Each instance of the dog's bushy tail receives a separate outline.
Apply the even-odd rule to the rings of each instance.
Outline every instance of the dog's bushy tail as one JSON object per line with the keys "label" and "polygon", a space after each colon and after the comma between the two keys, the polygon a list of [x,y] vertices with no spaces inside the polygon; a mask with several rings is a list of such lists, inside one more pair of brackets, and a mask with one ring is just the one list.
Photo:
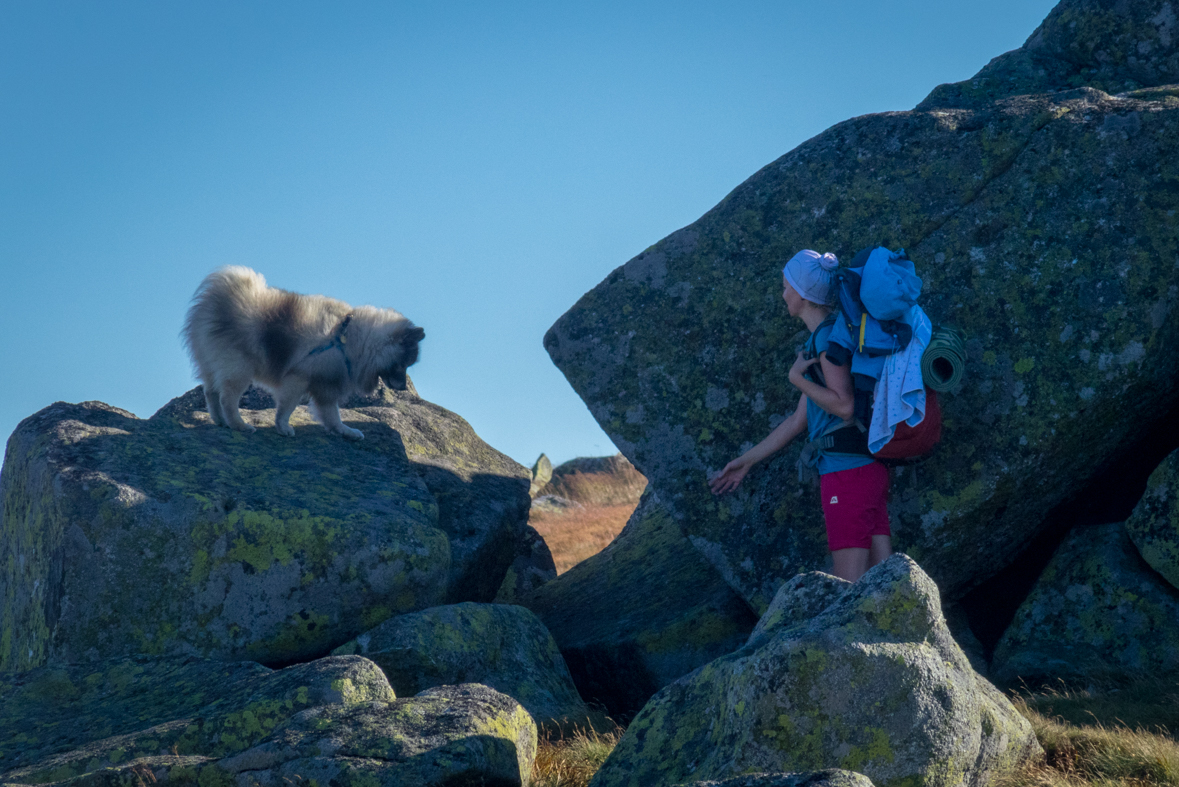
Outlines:
{"label": "dog's bushy tail", "polygon": [[257,301],[260,295],[268,289],[263,275],[244,266],[225,266],[211,273],[202,281],[195,292],[182,329],[181,336],[190,354],[195,356],[194,351],[198,336],[230,330],[228,323],[236,316],[248,312],[248,305]]}

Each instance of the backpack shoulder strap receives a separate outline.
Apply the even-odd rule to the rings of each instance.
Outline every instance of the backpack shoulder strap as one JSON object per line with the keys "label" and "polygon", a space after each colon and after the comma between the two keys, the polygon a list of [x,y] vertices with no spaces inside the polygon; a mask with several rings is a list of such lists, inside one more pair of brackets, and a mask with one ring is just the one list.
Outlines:
{"label": "backpack shoulder strap", "polygon": [[831,312],[816,328],[810,335],[807,340],[804,349],[804,356],[809,359],[815,357],[819,354],[817,350],[817,334],[825,328],[829,328],[835,326],[836,317],[835,312]]}

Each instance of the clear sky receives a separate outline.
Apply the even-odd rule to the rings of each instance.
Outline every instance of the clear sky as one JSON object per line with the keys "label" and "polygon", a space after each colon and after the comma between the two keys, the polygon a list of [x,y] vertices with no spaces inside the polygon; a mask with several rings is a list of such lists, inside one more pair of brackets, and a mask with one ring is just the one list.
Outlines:
{"label": "clear sky", "polygon": [[614,268],[705,212],[756,170],[839,121],[866,113],[910,109],[937,84],[969,78],[992,57],[1021,45],[1055,3],[1050,0],[747,2],[246,2],[0,0],[0,434],[9,435],[20,420],[54,401],[102,400],[145,417],[196,384],[178,335],[190,297],[204,275],[226,263],[253,266],[274,286],[397,309],[427,329],[421,360],[410,372],[422,396],[464,416],[487,442],[527,465],[543,450],[555,461],[616,451],[545,353],[541,337],[558,317]]}

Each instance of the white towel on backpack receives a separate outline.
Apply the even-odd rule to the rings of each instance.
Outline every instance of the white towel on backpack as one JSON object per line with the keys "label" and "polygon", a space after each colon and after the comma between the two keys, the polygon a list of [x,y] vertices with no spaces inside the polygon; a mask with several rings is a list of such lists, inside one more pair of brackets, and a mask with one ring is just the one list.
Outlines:
{"label": "white towel on backpack", "polygon": [[875,453],[891,440],[898,425],[905,422],[910,426],[917,426],[924,418],[926,397],[922,378],[921,359],[932,337],[932,323],[920,307],[914,304],[902,320],[913,328],[913,336],[906,348],[887,357],[882,374],[875,386],[873,409],[868,438],[868,449]]}

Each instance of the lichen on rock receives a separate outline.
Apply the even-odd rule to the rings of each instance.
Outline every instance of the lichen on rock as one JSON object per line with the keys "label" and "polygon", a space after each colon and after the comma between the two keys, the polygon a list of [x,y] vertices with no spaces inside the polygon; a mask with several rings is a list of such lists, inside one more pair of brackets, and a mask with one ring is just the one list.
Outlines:
{"label": "lichen on rock", "polygon": [[446,596],[450,550],[447,535],[438,528],[438,505],[410,464],[396,431],[370,422],[364,442],[344,442],[312,426],[305,412],[293,417],[298,436],[289,439],[266,427],[268,412],[244,411],[262,427],[249,436],[210,424],[198,388],[145,420],[101,403],[55,404],[24,420],[9,440],[0,488],[4,503],[0,532],[0,570],[5,588],[0,638],[0,669],[16,669],[134,654],[211,656],[282,664],[318,656],[391,614],[435,605]]}
{"label": "lichen on rock", "polygon": [[1146,490],[1129,519],[1125,523],[1126,531],[1144,560],[1168,581],[1172,587],[1179,588],[1179,450],[1169,455],[1154,471],[1148,480]]}
{"label": "lichen on rock", "polygon": [[[353,656],[322,659],[274,671],[252,662],[221,662],[193,659],[114,659],[92,664],[41,668],[21,673],[0,673],[0,781],[32,784],[52,783],[99,774],[108,769],[182,769],[172,777],[180,781],[185,771],[250,748],[304,710],[327,705],[344,708],[371,701],[392,702],[396,697],[380,669],[369,660]],[[161,763],[152,759],[168,753],[183,759]]]}
{"label": "lichen on rock", "polygon": [[1036,685],[1042,680],[1100,680],[1118,676],[1165,674],[1179,669],[1179,592],[1153,571],[1139,555],[1121,522],[1073,530],[1057,550],[996,647],[990,673],[998,680]]}
{"label": "lichen on rock", "polygon": [[259,745],[218,763],[216,767],[231,779],[241,774],[260,787],[285,787],[294,782],[340,787],[449,787],[462,784],[528,785],[537,748],[537,729],[530,715],[511,698],[480,684],[464,684],[430,689],[414,697],[388,702],[373,702],[350,706],[321,706],[302,713]]}
{"label": "lichen on rock", "polygon": [[336,649],[334,654],[358,653],[379,665],[399,696],[414,695],[429,688],[466,683],[480,683],[515,698],[541,726],[555,721],[584,725],[588,711],[577,692],[564,661],[551,635],[536,616],[525,608],[513,605],[464,603],[437,607],[394,617]]}
{"label": "lichen on rock", "polygon": [[716,660],[662,690],[642,710],[592,781],[593,787],[679,783],[725,779],[749,773],[814,771],[837,768],[864,774],[876,785],[983,786],[995,775],[1043,755],[1029,724],[1002,694],[973,671],[944,624],[936,585],[911,559],[898,553],[870,571],[822,612],[804,623],[772,628],[740,650]]}

